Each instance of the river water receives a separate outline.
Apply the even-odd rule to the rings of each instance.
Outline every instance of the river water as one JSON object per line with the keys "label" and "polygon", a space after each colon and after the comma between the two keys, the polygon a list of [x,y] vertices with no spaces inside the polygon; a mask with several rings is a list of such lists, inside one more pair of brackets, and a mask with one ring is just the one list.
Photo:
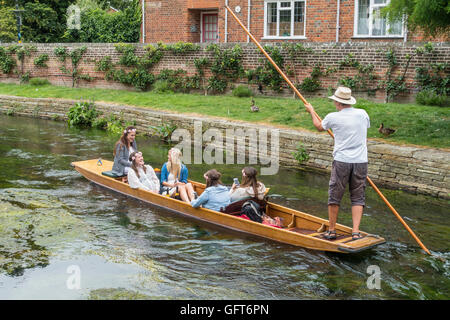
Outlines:
{"label": "river water", "polygon": [[[64,122],[16,117],[0,116],[0,299],[450,299],[450,234],[449,201],[392,190],[381,189],[397,210],[435,256],[426,255],[371,188],[367,187],[367,204],[361,226],[362,230],[383,236],[388,242],[375,248],[353,255],[321,252],[299,248],[233,232],[180,216],[119,194],[90,183],[70,166],[70,162],[94,158],[111,159],[113,146],[118,137],[99,130],[70,129]],[[277,175],[259,177],[276,196],[274,202],[322,217],[327,218],[327,195],[328,175],[282,168]],[[167,157],[168,145],[155,139],[138,135],[137,141],[147,163],[159,168]],[[201,181],[205,170],[215,167],[223,173],[222,181],[229,185],[235,176],[240,178],[241,165],[189,165],[190,179]],[[339,218],[339,223],[351,225],[350,204],[346,193]],[[379,290],[368,270],[380,270]]]}

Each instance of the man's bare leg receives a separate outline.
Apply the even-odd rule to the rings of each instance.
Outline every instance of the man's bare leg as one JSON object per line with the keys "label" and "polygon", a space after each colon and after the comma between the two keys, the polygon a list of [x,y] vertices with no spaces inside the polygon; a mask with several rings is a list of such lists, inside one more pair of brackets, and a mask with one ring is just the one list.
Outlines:
{"label": "man's bare leg", "polygon": [[339,210],[339,205],[328,205],[329,221],[329,230],[331,231],[335,231],[336,224]]}
{"label": "man's bare leg", "polygon": [[357,233],[359,232],[359,228],[363,212],[363,209],[364,207],[360,205],[356,205],[352,206],[352,214],[353,226],[352,233]]}

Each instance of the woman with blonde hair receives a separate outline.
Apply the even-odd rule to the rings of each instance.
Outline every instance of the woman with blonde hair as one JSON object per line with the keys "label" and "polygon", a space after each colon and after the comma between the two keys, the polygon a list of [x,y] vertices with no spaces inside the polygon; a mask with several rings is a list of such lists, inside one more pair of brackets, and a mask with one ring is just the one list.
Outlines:
{"label": "woman with blonde hair", "polygon": [[169,194],[172,194],[177,191],[183,201],[191,203],[190,202],[195,199],[196,195],[193,188],[192,184],[188,182],[188,171],[187,167],[183,164],[181,160],[182,154],[180,150],[176,148],[171,148],[168,153],[168,161],[162,166],[161,171],[161,191],[165,187],[169,187]]}
{"label": "woman with blonde hair", "polygon": [[112,169],[113,172],[120,176],[127,175],[129,168],[130,170],[131,163],[129,159],[130,154],[137,151],[137,147],[135,139],[136,135],[136,127],[130,126],[124,130],[122,135],[115,145],[113,153],[114,157],[114,161]]}

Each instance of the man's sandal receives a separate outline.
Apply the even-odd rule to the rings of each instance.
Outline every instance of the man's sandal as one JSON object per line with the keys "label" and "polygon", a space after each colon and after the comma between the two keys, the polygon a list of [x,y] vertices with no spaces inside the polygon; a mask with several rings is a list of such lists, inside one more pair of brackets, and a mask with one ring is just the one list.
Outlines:
{"label": "man's sandal", "polygon": [[333,240],[337,238],[336,235],[336,231],[328,231],[322,236],[326,239],[329,240]]}
{"label": "man's sandal", "polygon": [[360,232],[355,232],[353,233],[352,234],[352,240],[357,240],[363,238],[363,237]]}

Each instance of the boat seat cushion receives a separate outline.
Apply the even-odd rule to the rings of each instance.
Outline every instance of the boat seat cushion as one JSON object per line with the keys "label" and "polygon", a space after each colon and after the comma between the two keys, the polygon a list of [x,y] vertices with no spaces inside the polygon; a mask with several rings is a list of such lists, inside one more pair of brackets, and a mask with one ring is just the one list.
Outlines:
{"label": "boat seat cushion", "polygon": [[127,176],[125,175],[119,175],[112,171],[104,171],[103,170],[102,175],[113,178],[121,178]]}

